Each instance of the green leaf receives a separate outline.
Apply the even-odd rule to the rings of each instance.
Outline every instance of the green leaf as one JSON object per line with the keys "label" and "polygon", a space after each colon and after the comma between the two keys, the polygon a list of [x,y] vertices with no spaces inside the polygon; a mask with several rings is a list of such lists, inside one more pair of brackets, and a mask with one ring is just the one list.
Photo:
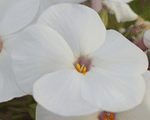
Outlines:
{"label": "green leaf", "polygon": [[140,1],[138,0],[134,0],[130,2],[129,5],[134,12],[138,14],[142,13],[141,12],[141,10]]}
{"label": "green leaf", "polygon": [[35,102],[33,105],[32,103],[29,107],[29,113],[32,119],[35,119],[35,112],[37,104]]}
{"label": "green leaf", "polygon": [[107,12],[103,7],[98,13],[100,16],[106,28],[108,25],[108,13]]}
{"label": "green leaf", "polygon": [[145,8],[141,14],[142,18],[144,18],[146,20],[150,21],[150,5],[146,7]]}

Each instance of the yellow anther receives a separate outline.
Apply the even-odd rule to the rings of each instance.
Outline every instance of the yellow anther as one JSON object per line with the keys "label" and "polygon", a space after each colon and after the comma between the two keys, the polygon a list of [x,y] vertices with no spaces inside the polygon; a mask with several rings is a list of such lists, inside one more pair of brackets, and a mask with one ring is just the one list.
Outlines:
{"label": "yellow anther", "polygon": [[80,66],[78,62],[76,65],[76,68],[79,73],[80,71]]}
{"label": "yellow anther", "polygon": [[84,67],[84,63],[80,69],[80,71],[81,73]]}
{"label": "yellow anther", "polygon": [[82,73],[86,73],[86,67],[84,67],[82,71]]}
{"label": "yellow anther", "polygon": [[114,120],[115,115],[112,113],[109,114],[111,115],[107,115],[107,113],[105,113],[104,118],[101,120]]}
{"label": "yellow anther", "polygon": [[82,68],[78,62],[76,65],[76,67],[77,71],[82,73],[86,73],[86,66],[85,68],[83,63]]}
{"label": "yellow anther", "polygon": [[3,47],[2,43],[1,45],[0,43],[1,49]]}

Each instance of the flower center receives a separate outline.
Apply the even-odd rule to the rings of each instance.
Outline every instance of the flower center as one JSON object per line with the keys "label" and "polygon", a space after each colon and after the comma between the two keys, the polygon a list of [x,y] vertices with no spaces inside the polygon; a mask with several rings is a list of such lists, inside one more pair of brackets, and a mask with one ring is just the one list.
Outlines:
{"label": "flower center", "polygon": [[75,67],[77,71],[84,74],[90,70],[92,61],[91,59],[86,57],[81,56],[78,58],[77,59],[74,64]]}
{"label": "flower center", "polygon": [[98,115],[98,120],[115,120],[115,117],[116,113],[113,113],[104,111],[102,112]]}

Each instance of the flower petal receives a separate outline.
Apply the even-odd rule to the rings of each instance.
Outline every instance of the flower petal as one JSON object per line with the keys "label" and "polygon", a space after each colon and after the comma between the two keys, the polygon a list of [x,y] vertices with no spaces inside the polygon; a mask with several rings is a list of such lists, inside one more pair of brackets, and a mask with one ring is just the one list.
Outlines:
{"label": "flower petal", "polygon": [[[0,79],[0,89],[2,89],[4,85],[4,80],[2,79]],[[0,74],[0,78],[2,78],[1,72]]]}
{"label": "flower petal", "polygon": [[149,120],[150,116],[150,71],[147,71],[143,76],[146,82],[146,92],[143,102],[138,106],[128,111],[119,113],[116,115],[116,120]]}
{"label": "flower petal", "polygon": [[34,19],[30,24],[30,25],[33,24],[37,23],[37,21],[40,15],[47,9],[54,4],[52,4],[52,3],[46,0],[40,0],[40,5],[38,11],[38,12],[34,18]]}
{"label": "flower petal", "polygon": [[98,14],[92,9],[88,7],[82,5],[70,4],[59,4],[51,7],[43,13],[39,19],[38,23],[41,24],[46,25],[53,28],[55,30],[65,39],[71,48],[75,56],[75,57],[79,57],[81,55],[86,55],[94,51],[103,43],[105,39],[106,31],[104,26]]}
{"label": "flower petal", "polygon": [[3,48],[1,53],[0,54],[0,66],[1,80],[3,81],[3,85],[1,89],[0,87],[0,102],[2,102],[10,100],[14,98],[15,97],[19,97],[24,95],[26,94],[22,92],[21,89],[19,89],[15,82],[13,72],[11,66],[11,57],[9,51],[6,50],[8,50],[7,47],[9,43],[10,45],[11,41],[9,40],[5,41],[3,44]]}
{"label": "flower petal", "polygon": [[6,0],[0,0],[0,8],[1,6],[4,2]]}
{"label": "flower petal", "polygon": [[47,9],[51,6],[54,5],[49,1],[51,0],[40,0],[40,4],[39,13],[38,17]]}
{"label": "flower petal", "polygon": [[104,72],[97,68],[93,68],[89,71],[91,72],[87,72],[84,79],[82,83],[81,89],[83,98],[90,103],[95,106],[97,106],[106,111],[115,112],[123,111],[128,110],[140,104],[143,98],[145,91],[145,83],[142,77],[143,76],[129,77],[121,77],[113,76]]}
{"label": "flower petal", "polygon": [[42,106],[46,109],[54,113],[65,116],[71,116],[82,115],[97,112],[95,111],[99,111],[99,108],[95,107],[91,105],[85,101],[83,99],[81,96],[81,90],[80,92],[81,86],[82,77],[84,77],[84,75],[79,73],[75,70],[62,70],[49,74],[48,74],[41,78],[34,84],[33,95],[36,101]]}
{"label": "flower petal", "polygon": [[102,2],[108,7],[108,10],[109,8],[112,12],[113,13],[116,15],[116,18],[118,22],[124,22],[136,20],[138,17],[138,15],[133,12],[131,8],[130,8],[128,4],[122,2],[118,2],[112,1],[113,2],[107,1]]}
{"label": "flower petal", "polygon": [[81,3],[87,1],[85,0],[42,0],[45,1],[49,1],[53,4],[64,3]]}
{"label": "flower petal", "polygon": [[66,116],[68,117],[64,116],[61,116],[48,111],[39,105],[37,105],[36,112],[36,120],[97,120],[97,115],[98,117],[99,112],[98,112],[91,114],[79,116]]}
{"label": "flower petal", "polygon": [[32,88],[35,81],[44,75],[51,72],[62,69],[69,68],[74,68],[73,64],[74,60],[74,57],[72,52],[65,40],[60,36],[57,32],[50,28],[45,26],[38,26],[34,25],[29,27],[25,29],[14,43],[11,52],[12,60],[12,64],[17,83],[21,88],[29,94],[31,94]]}
{"label": "flower petal", "polygon": [[90,57],[93,59],[92,62],[93,65],[100,68],[101,69],[109,74],[112,74],[118,76],[135,76],[143,74],[147,69],[148,65],[148,62],[147,57],[143,51],[142,51],[132,43],[128,40],[122,35],[120,33],[113,30],[108,30],[107,33],[107,35],[105,43],[96,51],[89,56]]}
{"label": "flower petal", "polygon": [[134,0],[111,0],[109,1],[115,1],[113,2],[117,1],[115,2],[121,2],[128,3]]}
{"label": "flower petal", "polygon": [[0,6],[0,27],[1,25],[0,30],[0,35],[2,36],[10,34],[22,29],[23,28],[29,24],[34,18],[36,15],[38,11],[39,5],[39,0],[5,0],[2,6]]}

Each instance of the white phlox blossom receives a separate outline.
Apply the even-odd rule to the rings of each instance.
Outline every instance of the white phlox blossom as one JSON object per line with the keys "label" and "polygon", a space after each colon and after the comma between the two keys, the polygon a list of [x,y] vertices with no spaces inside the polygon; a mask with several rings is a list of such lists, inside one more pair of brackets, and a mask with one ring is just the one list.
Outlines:
{"label": "white phlox blossom", "polygon": [[148,63],[146,55],[138,48],[119,33],[113,30],[106,30],[98,14],[92,9],[83,5],[63,4],[55,5],[47,9],[38,19],[37,24],[30,26],[23,31],[13,45],[11,52],[13,70],[17,84],[24,91],[31,95],[33,89],[33,96],[38,103],[47,110],[57,114],[66,116],[83,115],[96,112],[100,110],[104,110],[114,112],[118,112],[131,109],[141,103],[145,92],[145,84],[142,75],[147,69]]}
{"label": "white phlox blossom", "polygon": [[[14,77],[11,66],[10,51],[13,42],[22,30],[24,28],[30,24],[31,24],[35,23],[39,15],[45,11],[48,7],[52,5],[51,1],[53,2],[53,0],[9,0],[0,0],[0,102],[6,101],[11,99],[15,97],[18,97],[24,95],[24,94],[16,85],[14,79]],[[83,0],[77,0],[79,1],[74,0],[70,0],[70,2],[74,2],[78,3],[79,2],[83,2]],[[56,0],[54,1],[61,2],[65,2],[65,0]],[[69,0],[66,0],[66,2],[69,2]]]}
{"label": "white phlox blossom", "polygon": [[0,3],[0,83],[0,102],[6,101],[11,99],[15,97],[18,97],[24,95],[24,92],[23,92],[19,89],[15,83],[14,78],[13,72],[11,66],[10,49],[12,45],[13,40],[16,38],[19,33],[19,31],[29,24],[34,18],[37,12],[39,4],[38,0],[1,0]]}
{"label": "white phlox blossom", "polygon": [[[115,118],[114,120],[148,120],[150,117],[150,100],[149,102],[150,98],[150,72],[148,71],[144,73],[143,76],[146,83],[146,91],[145,96],[141,104],[138,106],[130,110],[124,112],[116,113]],[[36,112],[36,120],[97,120],[98,116],[99,116],[99,112],[97,112],[95,113],[82,116],[76,116],[72,117],[60,116],[56,114],[50,112],[43,108],[39,105],[37,105]],[[102,118],[104,119],[104,115]]]}
{"label": "white phlox blossom", "polygon": [[103,4],[107,6],[107,7],[113,15],[114,13],[118,22],[124,22],[136,20],[138,17],[138,15],[134,13],[127,3],[133,1],[131,0],[103,0]]}

